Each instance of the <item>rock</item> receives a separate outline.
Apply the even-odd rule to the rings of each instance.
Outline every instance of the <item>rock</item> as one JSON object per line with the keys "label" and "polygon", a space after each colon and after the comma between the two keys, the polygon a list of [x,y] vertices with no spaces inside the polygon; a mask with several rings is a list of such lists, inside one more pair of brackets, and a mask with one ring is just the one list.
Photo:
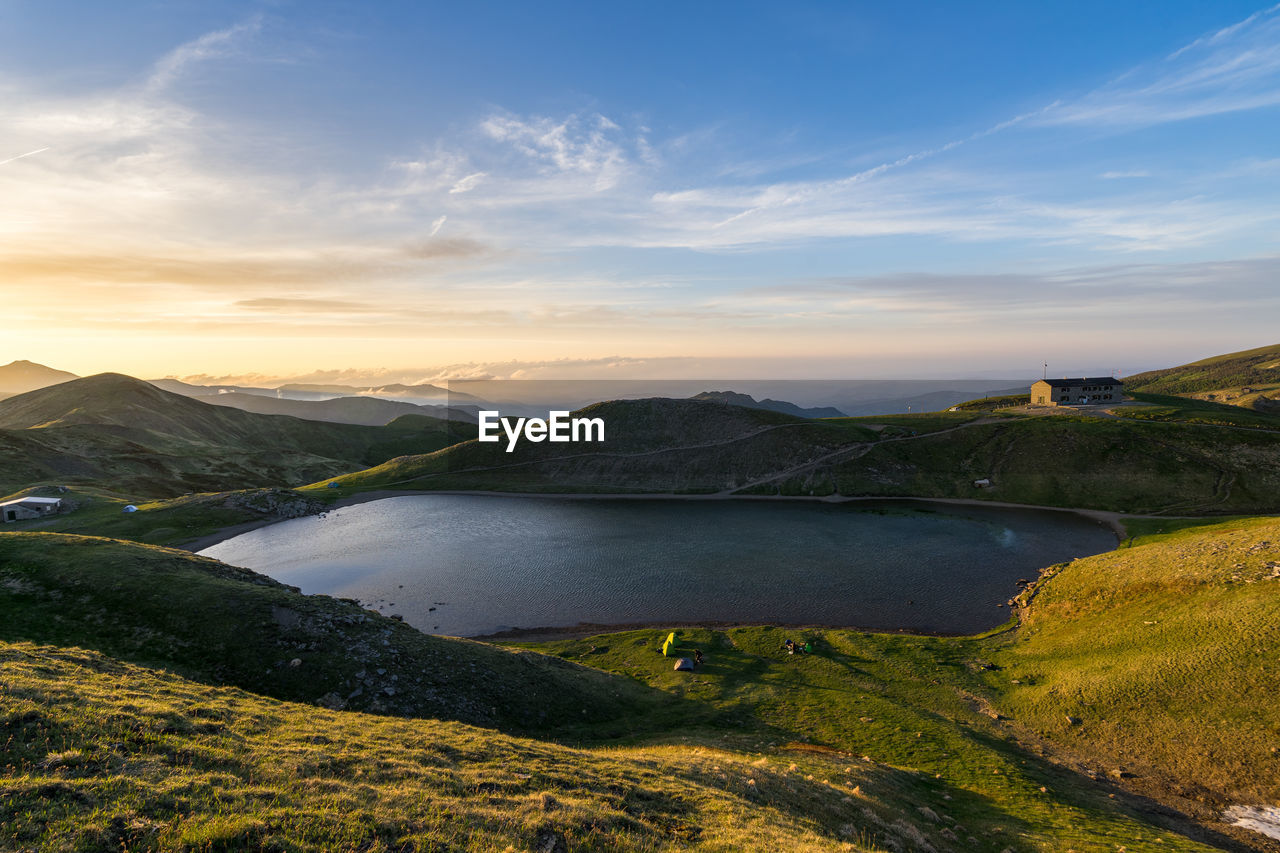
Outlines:
{"label": "rock", "polygon": [[303,617],[301,613],[290,608],[277,605],[271,605],[271,615],[276,624],[285,629],[293,629],[298,627],[302,622]]}
{"label": "rock", "polygon": [[1120,768],[1116,768],[1107,772],[1109,776],[1116,779],[1125,779],[1135,777],[1132,773]]}
{"label": "rock", "polygon": [[1082,720],[1080,718],[1067,714],[1065,716],[1067,721],[1069,725],[1077,725],[1081,724]]}
{"label": "rock", "polygon": [[534,850],[538,853],[568,853],[569,849],[563,834],[551,829],[544,829],[539,831],[535,839]]}
{"label": "rock", "polygon": [[346,703],[340,695],[332,691],[315,700],[315,704],[333,710],[344,710]]}
{"label": "rock", "polygon": [[246,492],[235,492],[227,497],[223,505],[228,508],[247,510],[264,515],[282,518],[296,518],[320,512],[325,507],[320,501],[306,497],[296,492],[284,489],[260,489]]}

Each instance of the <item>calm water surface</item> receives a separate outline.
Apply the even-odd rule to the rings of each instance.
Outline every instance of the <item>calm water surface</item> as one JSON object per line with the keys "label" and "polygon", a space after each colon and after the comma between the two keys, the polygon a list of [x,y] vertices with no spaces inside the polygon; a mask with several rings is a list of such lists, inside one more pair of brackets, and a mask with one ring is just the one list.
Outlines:
{"label": "calm water surface", "polygon": [[598,623],[609,624],[717,621],[839,625],[881,630],[976,633],[1004,622],[1009,611],[997,606],[1017,593],[1016,579],[1034,579],[1040,567],[1113,549],[1117,541],[1108,527],[1072,513],[906,502],[824,504],[811,502],[582,499],[431,495],[389,498],[257,529],[206,549],[201,554],[258,571],[312,593],[354,598],[431,633],[472,636],[509,629]]}

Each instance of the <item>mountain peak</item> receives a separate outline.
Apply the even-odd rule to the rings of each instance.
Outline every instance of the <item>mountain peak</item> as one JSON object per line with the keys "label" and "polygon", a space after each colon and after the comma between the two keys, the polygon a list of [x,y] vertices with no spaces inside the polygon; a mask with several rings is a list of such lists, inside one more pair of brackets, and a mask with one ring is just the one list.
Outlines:
{"label": "mountain peak", "polygon": [[78,378],[76,374],[52,368],[27,360],[16,360],[6,365],[0,367],[0,394],[8,395],[19,394]]}

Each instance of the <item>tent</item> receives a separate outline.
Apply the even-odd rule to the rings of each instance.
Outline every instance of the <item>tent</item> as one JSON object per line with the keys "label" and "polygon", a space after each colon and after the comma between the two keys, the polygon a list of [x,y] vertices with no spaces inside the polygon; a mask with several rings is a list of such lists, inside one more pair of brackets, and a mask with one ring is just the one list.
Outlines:
{"label": "tent", "polygon": [[691,659],[681,657],[676,662],[674,666],[674,671],[694,671],[694,665]]}
{"label": "tent", "polygon": [[124,513],[132,513],[138,511],[138,507],[131,504],[124,507],[122,511]]}
{"label": "tent", "polygon": [[672,656],[674,652],[679,646],[679,637],[677,632],[670,632],[662,646],[662,652],[664,656]]}

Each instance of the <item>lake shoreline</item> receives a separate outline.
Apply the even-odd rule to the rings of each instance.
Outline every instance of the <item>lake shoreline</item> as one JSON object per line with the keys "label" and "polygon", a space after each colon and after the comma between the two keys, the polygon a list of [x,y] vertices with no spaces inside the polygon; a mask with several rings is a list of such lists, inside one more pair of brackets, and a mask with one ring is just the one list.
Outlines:
{"label": "lake shoreline", "polygon": [[[790,496],[649,493],[577,493],[505,492],[474,490],[374,490],[338,499],[316,515],[322,515],[333,510],[395,497],[440,495],[533,498],[552,500],[647,500],[817,502],[831,504],[886,501],[932,503],[949,505],[1036,510],[1071,513],[1093,520],[1110,528],[1117,539],[1117,546],[1129,537],[1121,522],[1126,518],[1144,517],[1115,511],[1035,505],[977,499],[900,496]],[[244,533],[290,519],[282,518],[265,518],[229,526],[181,545],[179,549],[196,553]]]}
{"label": "lake shoreline", "polygon": [[[462,637],[471,641],[500,644],[507,642],[524,642],[535,643],[587,638],[594,636],[642,630],[674,631],[693,630],[724,630],[736,628],[767,627],[793,632],[798,636],[806,632],[837,630],[871,634],[894,634],[906,636],[949,637],[972,637],[975,633],[935,631],[906,628],[873,628],[862,626],[813,623],[767,622],[708,620],[696,622],[689,621],[618,623],[580,623],[570,626],[550,626],[523,628],[511,628],[496,632]],[[1017,625],[1011,618],[1004,623],[977,633],[986,635],[1010,630]]]}

